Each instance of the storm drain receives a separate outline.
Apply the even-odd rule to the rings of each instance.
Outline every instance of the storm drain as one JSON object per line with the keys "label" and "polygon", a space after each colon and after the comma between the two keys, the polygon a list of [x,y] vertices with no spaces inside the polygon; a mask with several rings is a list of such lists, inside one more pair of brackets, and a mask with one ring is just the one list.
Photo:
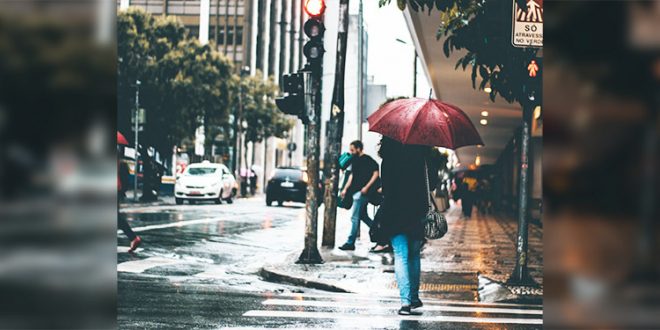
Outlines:
{"label": "storm drain", "polygon": [[[426,284],[422,283],[420,286],[420,291],[433,292],[454,292],[475,291],[478,289],[478,285],[466,284],[440,284],[434,283]],[[387,289],[398,289],[398,286],[396,282],[391,282]]]}

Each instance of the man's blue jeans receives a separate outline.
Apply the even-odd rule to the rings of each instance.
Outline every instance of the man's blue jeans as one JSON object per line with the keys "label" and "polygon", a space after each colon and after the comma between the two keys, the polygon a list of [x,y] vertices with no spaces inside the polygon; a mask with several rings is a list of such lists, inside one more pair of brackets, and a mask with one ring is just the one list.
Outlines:
{"label": "man's blue jeans", "polygon": [[[354,245],[357,237],[357,234],[360,223],[360,217],[365,213],[361,212],[366,205],[368,201],[367,197],[362,195],[358,190],[353,196],[353,205],[351,209],[351,218],[352,224],[351,231],[346,244],[350,245]],[[362,219],[370,228],[372,224],[372,220],[368,218]]]}
{"label": "man's blue jeans", "polygon": [[400,293],[401,304],[408,307],[413,302],[419,302],[419,291],[421,270],[420,253],[422,241],[410,239],[406,234],[398,234],[391,239],[392,246],[394,251],[395,263],[395,274]]}

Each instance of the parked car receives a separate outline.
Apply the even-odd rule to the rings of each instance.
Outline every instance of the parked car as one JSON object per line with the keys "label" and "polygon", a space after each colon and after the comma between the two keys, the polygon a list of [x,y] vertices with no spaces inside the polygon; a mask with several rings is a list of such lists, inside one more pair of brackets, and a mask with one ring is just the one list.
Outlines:
{"label": "parked car", "polygon": [[[307,173],[304,168],[294,167],[280,167],[275,169],[272,177],[268,180],[266,192],[266,204],[270,207],[275,200],[281,207],[285,201],[289,201],[305,203],[307,187],[309,182]],[[318,200],[320,205],[323,199],[323,191],[324,191],[322,174],[320,172],[319,177],[319,184],[317,191]]]}
{"label": "parked car", "polygon": [[223,200],[231,204],[236,193],[236,179],[225,165],[212,163],[205,161],[201,163],[190,164],[186,168],[177,178],[174,190],[176,204],[182,204],[186,199],[191,203],[198,201],[212,201],[219,205]]}

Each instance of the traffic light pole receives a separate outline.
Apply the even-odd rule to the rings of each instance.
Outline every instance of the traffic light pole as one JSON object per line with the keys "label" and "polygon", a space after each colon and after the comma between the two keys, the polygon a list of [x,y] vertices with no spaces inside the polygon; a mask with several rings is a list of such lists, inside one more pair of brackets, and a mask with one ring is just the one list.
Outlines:
{"label": "traffic light pole", "polygon": [[340,153],[344,122],[344,85],[347,41],[348,19],[348,10],[349,0],[340,0],[339,5],[339,19],[338,30],[335,78],[330,119],[328,126],[328,133],[325,162],[326,170],[324,203],[325,203],[323,236],[322,241],[322,247],[334,248],[335,243],[336,220],[337,208],[337,202],[339,178],[338,159]]}
{"label": "traffic light pole", "polygon": [[534,59],[529,63],[536,64],[534,72],[529,72],[530,79],[522,85],[522,102],[521,102],[523,113],[520,140],[520,153],[518,201],[518,230],[516,244],[516,256],[514,270],[507,282],[508,285],[525,286],[539,286],[530,275],[528,267],[528,228],[530,215],[529,208],[529,156],[530,150],[531,130],[534,108],[542,102],[541,74],[537,72],[541,64],[540,59]]}
{"label": "traffic light pole", "polygon": [[323,262],[317,247],[318,223],[318,203],[317,188],[319,184],[319,160],[320,152],[319,148],[320,134],[320,111],[321,99],[320,94],[321,88],[320,84],[321,70],[315,70],[315,73],[306,70],[301,72],[304,76],[304,111],[309,117],[307,145],[308,150],[307,159],[307,173],[309,181],[307,188],[306,203],[306,217],[305,230],[304,249],[296,263],[301,264],[319,264]]}
{"label": "traffic light pole", "polygon": [[529,159],[531,128],[531,122],[533,110],[533,105],[528,102],[523,105],[523,118],[521,130],[520,158],[518,199],[518,229],[516,247],[516,255],[515,266],[512,275],[506,283],[512,285],[535,286],[536,284],[529,274],[528,266],[528,232],[529,214],[528,210],[529,192],[528,190],[529,186]]}

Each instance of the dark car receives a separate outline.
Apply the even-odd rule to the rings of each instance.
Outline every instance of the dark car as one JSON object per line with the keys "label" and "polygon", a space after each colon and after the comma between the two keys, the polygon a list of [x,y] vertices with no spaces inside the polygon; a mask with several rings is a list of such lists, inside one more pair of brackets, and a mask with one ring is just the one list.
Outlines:
{"label": "dark car", "polygon": [[[303,168],[293,167],[278,167],[268,182],[266,192],[266,204],[270,207],[275,200],[281,207],[285,201],[289,201],[305,203],[306,199],[306,194],[308,182],[308,177],[306,172]],[[319,180],[319,186],[317,189],[317,194],[319,201],[319,206],[323,198],[323,178],[320,173]]]}

